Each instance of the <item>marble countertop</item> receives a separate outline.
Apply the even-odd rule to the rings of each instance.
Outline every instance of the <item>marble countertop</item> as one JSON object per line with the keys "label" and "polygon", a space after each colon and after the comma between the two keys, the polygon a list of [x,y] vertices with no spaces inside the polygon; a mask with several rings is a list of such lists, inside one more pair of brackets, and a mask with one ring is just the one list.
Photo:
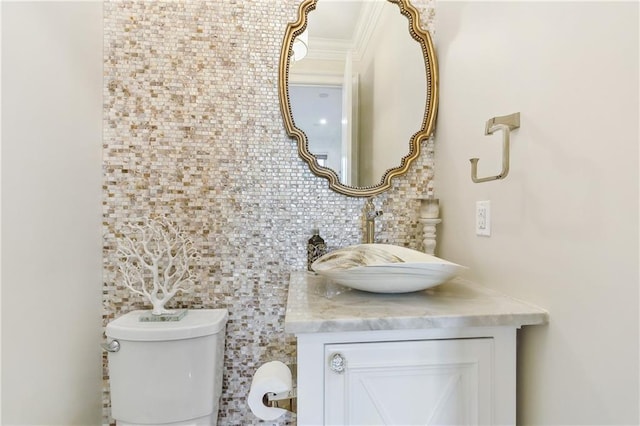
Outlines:
{"label": "marble countertop", "polygon": [[400,294],[374,294],[350,289],[328,281],[324,278],[305,271],[291,273],[285,321],[285,331],[289,333],[304,333],[350,331],[413,329],[490,326],[515,326],[542,324],[548,322],[548,313],[543,309],[466,280],[455,278],[441,285],[419,292]]}

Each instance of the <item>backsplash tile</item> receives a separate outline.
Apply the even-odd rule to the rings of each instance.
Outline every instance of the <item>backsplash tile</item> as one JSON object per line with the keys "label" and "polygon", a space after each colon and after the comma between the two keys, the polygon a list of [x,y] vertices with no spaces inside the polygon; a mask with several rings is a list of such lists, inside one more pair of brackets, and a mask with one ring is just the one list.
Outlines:
{"label": "backsplash tile", "polygon": [[[145,308],[141,299],[116,282],[115,238],[124,222],[151,215],[165,215],[190,235],[202,255],[200,279],[190,294],[175,296],[167,307],[227,308],[229,312],[226,341],[223,393],[220,406],[219,425],[269,424],[254,417],[245,404],[253,372],[264,362],[278,359],[288,364],[295,363],[295,339],[283,332],[289,272],[306,268],[306,242],[315,223],[330,249],[361,242],[361,210],[365,201],[330,192],[326,180],[315,177],[298,157],[296,143],[286,136],[280,112],[277,87],[280,46],[287,22],[295,21],[299,0],[158,1],[105,1],[104,5],[104,33],[103,259],[104,265],[103,324],[133,309]],[[421,248],[421,227],[418,222],[418,196],[423,195],[433,174],[433,140],[422,143],[422,154],[404,177],[394,179],[391,189],[376,198],[376,206],[385,212],[378,220],[378,241]],[[433,0],[412,2],[421,11],[424,28],[430,28],[434,19]],[[104,424],[110,423],[108,369],[104,357]],[[287,415],[272,424],[295,424],[295,416]]]}

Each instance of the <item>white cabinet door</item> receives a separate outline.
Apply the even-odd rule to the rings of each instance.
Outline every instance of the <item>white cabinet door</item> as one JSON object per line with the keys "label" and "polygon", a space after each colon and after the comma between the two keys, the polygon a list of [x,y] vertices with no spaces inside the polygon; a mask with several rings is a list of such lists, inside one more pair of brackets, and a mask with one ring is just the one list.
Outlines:
{"label": "white cabinet door", "polygon": [[[493,338],[472,339],[428,340],[417,341],[332,344],[325,345],[325,403],[324,407],[325,423],[331,425],[466,425],[492,424],[492,368]],[[342,359],[345,369],[341,372],[335,372],[331,365],[332,358],[337,366]]]}

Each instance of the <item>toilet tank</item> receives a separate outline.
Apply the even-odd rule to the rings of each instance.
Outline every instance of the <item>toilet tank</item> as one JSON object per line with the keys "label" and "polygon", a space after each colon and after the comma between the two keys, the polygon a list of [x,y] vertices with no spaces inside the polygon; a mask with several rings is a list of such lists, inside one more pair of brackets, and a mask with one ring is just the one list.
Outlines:
{"label": "toilet tank", "polygon": [[148,311],[139,310],[128,313],[109,323],[106,328],[107,340],[116,340],[121,344],[118,351],[109,353],[109,371],[112,418],[124,423],[147,424],[157,424],[183,421],[217,413],[222,384],[225,331],[228,314],[225,309],[188,310],[187,315],[179,321],[153,322],[140,322],[140,316]]}

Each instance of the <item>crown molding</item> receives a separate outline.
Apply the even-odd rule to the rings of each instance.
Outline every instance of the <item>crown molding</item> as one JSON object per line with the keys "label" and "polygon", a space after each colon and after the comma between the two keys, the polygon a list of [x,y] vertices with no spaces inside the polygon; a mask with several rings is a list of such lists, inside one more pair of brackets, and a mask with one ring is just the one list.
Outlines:
{"label": "crown molding", "polygon": [[354,35],[351,40],[346,41],[328,38],[313,37],[309,36],[309,50],[307,56],[309,59],[320,60],[344,61],[347,52],[351,50],[353,61],[361,60],[363,56],[379,22],[385,2],[381,1],[368,1],[363,4],[361,13],[355,25]]}

